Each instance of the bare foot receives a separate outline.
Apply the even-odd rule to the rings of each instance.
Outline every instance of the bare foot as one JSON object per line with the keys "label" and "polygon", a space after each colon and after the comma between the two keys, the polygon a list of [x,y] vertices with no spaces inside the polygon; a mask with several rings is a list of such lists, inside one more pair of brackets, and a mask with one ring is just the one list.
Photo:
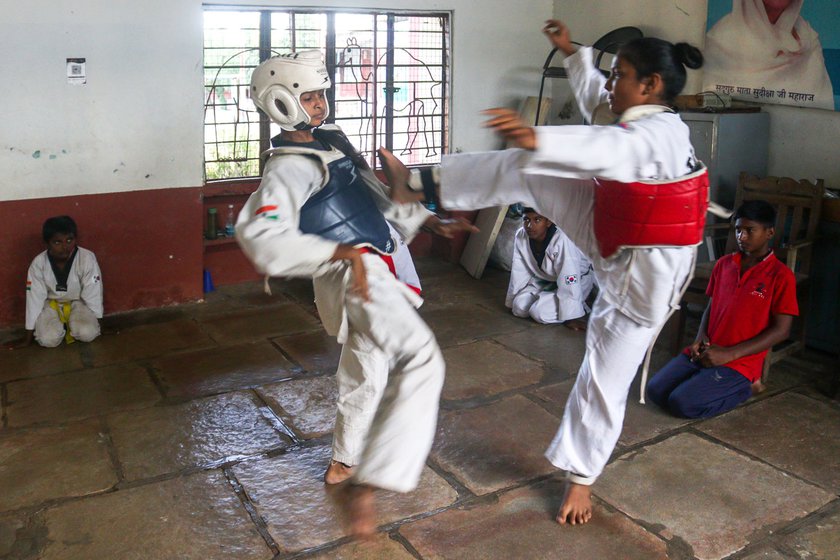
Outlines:
{"label": "bare foot", "polygon": [[569,524],[573,525],[586,523],[592,518],[592,511],[591,492],[588,486],[567,482],[563,502],[556,518],[557,522],[561,524]]}
{"label": "bare foot", "polygon": [[390,198],[395,202],[400,204],[416,202],[420,202],[424,200],[423,193],[411,190],[408,186],[408,181],[410,176],[410,172],[406,166],[388,150],[380,147],[378,151],[378,157],[384,174],[390,188]]}
{"label": "bare foot", "polygon": [[325,483],[329,485],[334,485],[343,482],[351,477],[354,471],[353,467],[347,465],[338,461],[331,460],[324,476]]}
{"label": "bare foot", "polygon": [[751,384],[751,393],[753,397],[765,391],[767,387],[760,378]]}
{"label": "bare foot", "polygon": [[375,509],[374,502],[374,488],[366,485],[356,485],[351,488],[349,509],[350,507],[350,527],[351,533],[355,538],[362,539],[367,539],[373,536],[376,531]]}
{"label": "bare foot", "polygon": [[582,318],[577,318],[579,319],[574,319],[563,322],[562,324],[566,327],[574,331],[585,331],[587,327],[587,321]]}

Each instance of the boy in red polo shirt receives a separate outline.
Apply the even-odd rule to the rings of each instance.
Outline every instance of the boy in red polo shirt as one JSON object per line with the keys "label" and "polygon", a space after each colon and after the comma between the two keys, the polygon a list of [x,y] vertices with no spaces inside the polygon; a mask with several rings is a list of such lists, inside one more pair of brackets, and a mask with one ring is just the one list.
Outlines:
{"label": "boy in red polo shirt", "polygon": [[733,215],[738,252],[723,257],[716,263],[706,291],[710,299],[702,318],[695,342],[660,370],[646,386],[649,399],[677,416],[692,418],[707,418],[727,412],[750,397],[753,383],[759,386],[765,356],[772,346],[788,338],[793,319],[798,313],[794,273],[775,257],[768,244],[773,235],[776,215],[773,207],[765,201],[746,201]]}

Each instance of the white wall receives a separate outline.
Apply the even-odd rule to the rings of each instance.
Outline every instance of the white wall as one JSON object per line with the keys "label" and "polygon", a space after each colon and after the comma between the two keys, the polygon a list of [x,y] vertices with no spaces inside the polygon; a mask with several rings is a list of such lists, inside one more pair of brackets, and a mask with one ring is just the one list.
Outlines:
{"label": "white wall", "polygon": [[[573,39],[583,43],[591,43],[611,29],[626,25],[638,26],[647,36],[656,36],[672,41],[686,41],[703,49],[707,8],[707,0],[623,0],[593,4],[592,0],[555,0],[555,16],[567,22],[571,29]],[[840,189],[840,166],[836,162],[840,137],[840,112],[768,105],[762,108],[770,114],[769,174],[805,178],[824,178],[827,187]],[[559,84],[555,89],[554,122],[561,122],[555,116],[570,93]],[[691,71],[685,93],[700,91],[702,77],[699,71]]]}
{"label": "white wall", "polygon": [[[0,168],[3,172],[0,200],[11,200],[168,187],[199,186],[202,182],[203,135],[202,42],[201,3],[165,0],[34,0],[23,2],[4,0],[0,22],[0,63],[2,116],[0,122]],[[88,79],[85,85],[69,85],[66,76],[66,58],[86,58]]]}
{"label": "white wall", "polygon": [[[3,109],[0,124],[0,167],[3,171],[0,201],[201,185],[203,181],[203,122],[202,5],[200,0],[34,0],[24,1],[2,0],[0,24],[0,99]],[[535,95],[546,47],[537,30],[552,13],[553,0],[389,0],[369,0],[361,7],[453,12],[453,65],[451,139],[453,149],[474,150],[496,147],[494,136],[479,126],[481,108],[514,104],[524,95]],[[229,5],[316,6],[359,7],[358,0],[306,1],[292,2],[218,2]],[[87,85],[69,85],[66,78],[66,58],[87,58]]]}

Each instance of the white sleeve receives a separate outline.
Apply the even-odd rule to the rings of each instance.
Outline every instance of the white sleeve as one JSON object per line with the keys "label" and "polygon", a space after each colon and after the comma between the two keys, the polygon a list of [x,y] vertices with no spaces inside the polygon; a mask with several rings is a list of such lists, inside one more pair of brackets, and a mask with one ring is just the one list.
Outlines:
{"label": "white sleeve", "polygon": [[525,167],[525,172],[568,178],[587,178],[598,177],[625,182],[647,179],[667,179],[681,176],[689,171],[688,161],[692,153],[687,128],[676,115],[656,116],[620,125],[600,126],[596,125],[588,126],[580,125],[541,127],[536,129],[538,147]]}
{"label": "white sleeve", "polygon": [[593,112],[597,106],[607,101],[608,93],[604,88],[607,80],[599,70],[594,66],[593,51],[592,47],[581,47],[577,52],[563,60],[563,64],[567,71],[571,87],[580,110],[587,121],[591,122]]}
{"label": "white sleeve", "polygon": [[302,233],[298,230],[300,210],[310,196],[322,187],[325,171],[319,159],[301,155],[279,155],[271,158],[267,164],[258,190],[252,194],[239,214],[235,229],[236,240],[259,272],[273,276],[288,276],[311,277],[320,275],[327,270],[330,260],[339,244],[316,235]]}
{"label": "white sleeve", "polygon": [[98,318],[102,318],[104,310],[103,305],[103,292],[101,274],[95,254],[89,251],[84,254],[84,262],[78,264],[82,265],[80,282],[81,286],[81,300],[94,314]]}
{"label": "white sleeve", "polygon": [[584,300],[581,283],[581,257],[580,252],[572,242],[559,228],[551,245],[551,258],[553,262],[553,273],[557,287],[555,295],[560,317],[569,318],[576,318],[581,316],[585,313]]}
{"label": "white sleeve", "polygon": [[34,330],[36,321],[42,310],[48,294],[41,267],[42,261],[41,254],[32,261],[27,273],[26,288],[26,305],[25,330]]}

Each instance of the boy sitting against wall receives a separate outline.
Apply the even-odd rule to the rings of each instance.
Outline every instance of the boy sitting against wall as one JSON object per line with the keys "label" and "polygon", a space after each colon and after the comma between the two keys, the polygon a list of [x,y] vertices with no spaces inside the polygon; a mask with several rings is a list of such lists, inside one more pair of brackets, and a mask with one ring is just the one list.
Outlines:
{"label": "boy sitting against wall", "polygon": [[63,340],[70,344],[76,340],[87,342],[94,340],[100,333],[99,319],[103,314],[103,296],[100,270],[94,253],[77,245],[77,225],[70,216],[57,216],[45,220],[42,229],[42,235],[47,249],[35,257],[28,270],[26,285],[26,336],[11,347],[29,346],[35,339],[43,347],[57,347]]}

